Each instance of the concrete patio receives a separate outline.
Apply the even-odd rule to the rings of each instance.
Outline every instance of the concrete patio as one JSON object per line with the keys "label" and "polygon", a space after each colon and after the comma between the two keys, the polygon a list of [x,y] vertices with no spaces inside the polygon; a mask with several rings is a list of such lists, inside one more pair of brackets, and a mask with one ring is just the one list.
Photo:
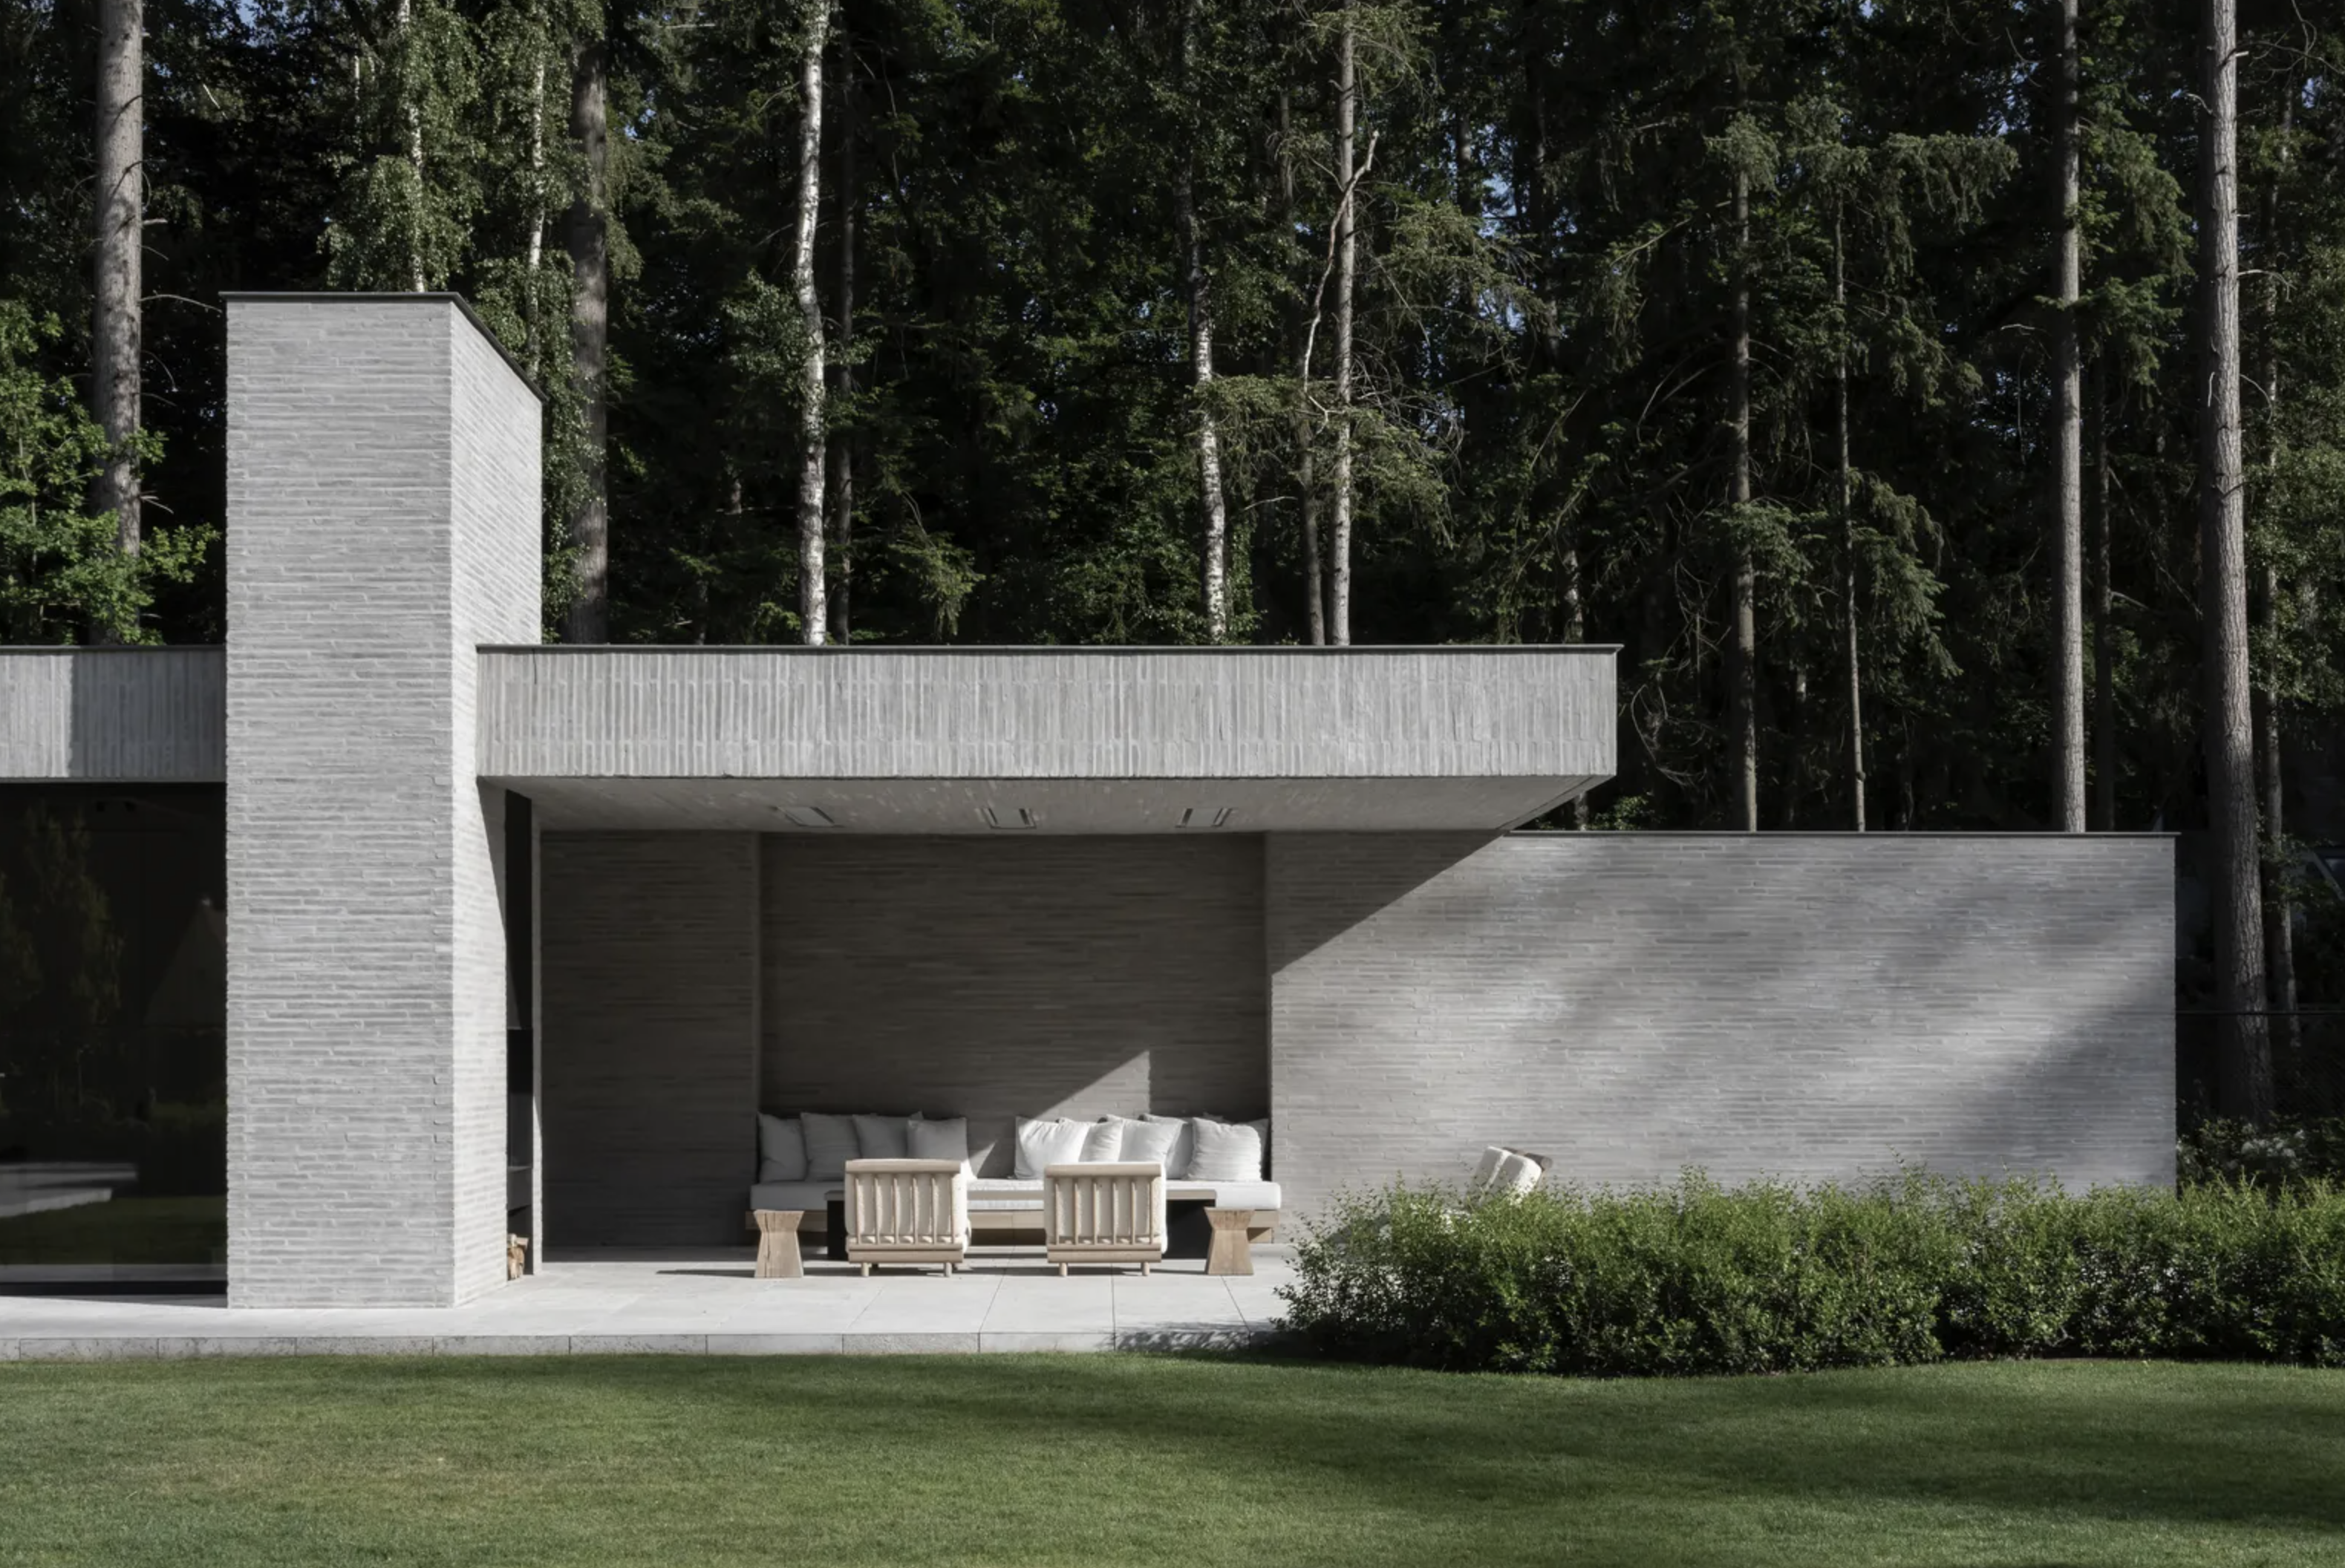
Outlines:
{"label": "concrete patio", "polygon": [[1293,1276],[1284,1258],[1258,1249],[1253,1277],[1206,1277],[1202,1261],[1168,1261],[1145,1278],[1135,1269],[1087,1270],[1062,1279],[1035,1249],[987,1249],[949,1280],[934,1270],[893,1269],[867,1278],[851,1266],[809,1257],[803,1280],[756,1280],[748,1250],[662,1255],[631,1252],[590,1261],[560,1261],[469,1305],[448,1309],[227,1309],[224,1297],[0,1296],[0,1361],[182,1358],[249,1355],[532,1354],[830,1354],[1234,1348],[1266,1340],[1283,1310],[1274,1291]]}

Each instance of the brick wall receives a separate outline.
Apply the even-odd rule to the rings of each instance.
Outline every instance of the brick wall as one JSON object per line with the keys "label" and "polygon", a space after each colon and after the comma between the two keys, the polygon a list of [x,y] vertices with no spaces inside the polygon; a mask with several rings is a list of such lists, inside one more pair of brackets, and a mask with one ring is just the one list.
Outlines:
{"label": "brick wall", "polygon": [[1661,1180],[1693,1164],[1723,1179],[1854,1178],[1911,1161],[1954,1172],[2046,1171],[2073,1184],[2169,1182],[2173,1175],[2172,845],[2157,836],[1552,835],[1485,840],[1459,835],[1278,835],[1266,853],[1274,1112],[1288,1211],[1309,1213],[1340,1185],[1462,1176],[1482,1145],[1505,1141],[1554,1155],[1560,1176],[1590,1182]]}
{"label": "brick wall", "polygon": [[970,1117],[972,1141],[1000,1140],[981,1174],[1009,1173],[1008,1131],[1016,1115],[1137,1115],[1147,1109],[1256,1117],[1268,1104],[1261,837],[1197,835],[1142,837],[766,837],[762,1105],[775,1110],[912,1112]]}
{"label": "brick wall", "polygon": [[744,834],[547,834],[541,838],[542,1065],[544,1236],[557,1259],[565,1246],[737,1246],[755,1161],[754,1082],[756,1055],[758,870],[756,836]]}
{"label": "brick wall", "polygon": [[228,336],[227,744],[230,1300],[237,1305],[440,1305],[465,1299],[503,1279],[503,945],[497,907],[496,798],[475,782],[473,707],[476,643],[534,640],[539,631],[538,406],[455,303],[442,297],[232,299]]}

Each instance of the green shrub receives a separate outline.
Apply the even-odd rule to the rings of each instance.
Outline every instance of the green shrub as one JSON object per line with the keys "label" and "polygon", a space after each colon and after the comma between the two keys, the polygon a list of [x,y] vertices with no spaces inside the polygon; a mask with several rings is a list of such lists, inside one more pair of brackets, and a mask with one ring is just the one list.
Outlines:
{"label": "green shrub", "polygon": [[2178,1175],[2184,1187],[2216,1181],[2245,1182],[2274,1188],[2311,1179],[2345,1184],[2345,1118],[2280,1118],[2265,1127],[2227,1118],[2207,1118],[2188,1121],[2178,1140]]}
{"label": "green shrub", "polygon": [[1621,1190],[1564,1189],[1471,1207],[1446,1190],[1400,1189],[1349,1198],[1297,1247],[1297,1280],[1284,1290],[1289,1326],[1306,1344],[1331,1357],[1447,1368],[1598,1375],[1685,1375],[1893,1365],[1945,1359],[2058,1355],[2214,1357],[2345,1366],[2345,1195],[2316,1182],[2269,1191],[2234,1182],[2165,1193],[2115,1189],[2076,1198],[2032,1182],[1956,1182],[1912,1174],[1870,1188],[1721,1187],[1693,1175],[1672,1187]]}

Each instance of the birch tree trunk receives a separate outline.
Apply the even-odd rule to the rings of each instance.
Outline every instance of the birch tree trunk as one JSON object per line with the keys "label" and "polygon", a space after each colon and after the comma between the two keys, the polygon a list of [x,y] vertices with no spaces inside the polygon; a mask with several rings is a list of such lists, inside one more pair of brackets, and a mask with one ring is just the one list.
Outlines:
{"label": "birch tree trunk", "polygon": [[1835,207],[1833,234],[1834,296],[1841,319],[1835,365],[1835,409],[1837,444],[1837,504],[1842,536],[1844,657],[1849,723],[1849,756],[1853,831],[1866,832],[1866,777],[1858,587],[1858,568],[1853,509],[1848,364],[1849,353],[1844,239],[1842,214]]}
{"label": "birch tree trunk", "polygon": [[[1749,833],[1759,829],[1758,750],[1756,713],[1755,564],[1748,543],[1738,540],[1734,551],[1729,672],[1731,720],[1741,828]],[[1753,491],[1751,444],[1751,283],[1748,271],[1750,236],[1750,197],[1748,172],[1738,165],[1733,176],[1732,209],[1735,242],[1730,417],[1731,463],[1730,496],[1738,532]]]}
{"label": "birch tree trunk", "polygon": [[1356,258],[1356,206],[1354,190],[1356,107],[1355,35],[1347,6],[1338,45],[1336,177],[1341,195],[1337,209],[1337,290],[1335,305],[1335,411],[1329,552],[1330,586],[1327,641],[1335,646],[1349,645],[1352,536],[1354,521],[1352,403],[1353,390],[1354,301]]}
{"label": "birch tree trunk", "polygon": [[426,196],[424,147],[420,105],[416,102],[412,27],[412,0],[400,0],[396,20],[405,56],[398,88],[401,95],[401,109],[407,130],[407,150],[415,207],[410,216],[409,268],[411,291],[426,292],[427,281],[422,248]]}
{"label": "birch tree trunk", "polygon": [[140,476],[136,449],[142,420],[143,182],[143,0],[100,0],[96,81],[94,315],[91,393],[94,417],[108,442],[106,459],[93,486],[92,511],[115,514],[120,550],[136,556],[142,544]]}
{"label": "birch tree trunk", "polygon": [[2096,470],[2092,576],[2094,666],[2094,712],[2093,723],[2095,814],[2100,831],[2115,831],[2117,824],[2116,794],[2117,771],[2114,685],[2114,641],[2112,572],[2112,476],[2109,428],[2110,408],[2106,364],[2095,375],[2094,440]]}
{"label": "birch tree trunk", "polygon": [[547,218],[544,172],[544,93],[550,42],[545,31],[543,5],[533,8],[534,64],[530,100],[531,120],[529,167],[531,220],[526,246],[524,279],[525,339],[524,357],[528,378],[533,382],[540,381],[543,347],[540,279]]}
{"label": "birch tree trunk", "polygon": [[2243,454],[2240,424],[2241,354],[2238,263],[2236,0],[2201,0],[2198,276],[2200,576],[2206,764],[2208,782],[2214,963],[2224,1045],[2217,1078],[2225,1112],[2261,1126],[2273,1109],[2262,946],[2246,595]]}
{"label": "birch tree trunk", "polygon": [[824,497],[826,360],[824,329],[816,283],[815,251],[819,201],[823,68],[828,18],[828,0],[811,0],[802,57],[800,90],[802,115],[798,162],[798,198],[793,280],[805,337],[801,367],[801,457],[797,498],[800,614],[804,643],[819,647],[826,642],[828,617],[826,597]]}
{"label": "birch tree trunk", "polygon": [[565,620],[564,638],[574,643],[604,643],[609,640],[608,582],[607,406],[609,290],[607,196],[607,55],[601,39],[581,41],[574,55],[571,131],[583,167],[583,180],[568,214],[568,248],[573,268],[572,324],[573,373],[580,410],[584,493],[568,521],[569,540],[577,553],[574,598]]}
{"label": "birch tree trunk", "polygon": [[[858,202],[855,95],[858,89],[850,35],[843,25],[838,29],[840,60],[837,88],[838,98],[839,215],[838,304],[841,357],[837,371],[840,392],[849,396],[855,391],[855,370],[850,357],[855,307]],[[853,565],[854,448],[851,431],[838,430],[830,435],[831,548],[829,603],[831,635],[841,645],[851,642],[851,601]]]}
{"label": "birch tree trunk", "polygon": [[[1296,453],[1297,507],[1304,564],[1309,644],[1323,647],[1326,642],[1326,607],[1316,491],[1315,468],[1309,392],[1315,329],[1307,322],[1297,330],[1297,387],[1292,433]],[[1298,233],[1290,95],[1282,91],[1279,106],[1279,172],[1285,232]]]}
{"label": "birch tree trunk", "polygon": [[[1228,635],[1227,521],[1217,428],[1209,396],[1214,373],[1212,300],[1195,204],[1196,128],[1192,123],[1174,197],[1186,290],[1191,357],[1197,423],[1195,438],[1203,515],[1202,594],[1209,642],[1223,642]],[[1194,56],[1201,5],[1193,0],[1184,12],[1182,38],[1182,76],[1194,108]]]}

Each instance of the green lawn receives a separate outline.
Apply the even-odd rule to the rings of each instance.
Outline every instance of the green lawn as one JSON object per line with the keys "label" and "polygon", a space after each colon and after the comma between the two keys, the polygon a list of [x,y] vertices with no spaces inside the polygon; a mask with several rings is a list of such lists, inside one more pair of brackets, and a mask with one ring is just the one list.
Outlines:
{"label": "green lawn", "polygon": [[212,1263],[224,1259],[226,1243],[225,1196],[124,1198],[0,1219],[0,1264]]}
{"label": "green lawn", "polygon": [[2078,1565],[2325,1563],[2345,1562],[2345,1374],[2227,1365],[2008,1364],[1732,1381],[1577,1382],[1224,1361],[1094,1356],[1039,1358],[384,1360],[0,1365],[0,1563],[439,1563],[454,1564],[1110,1563],[1478,1565],[1514,1563]]}

